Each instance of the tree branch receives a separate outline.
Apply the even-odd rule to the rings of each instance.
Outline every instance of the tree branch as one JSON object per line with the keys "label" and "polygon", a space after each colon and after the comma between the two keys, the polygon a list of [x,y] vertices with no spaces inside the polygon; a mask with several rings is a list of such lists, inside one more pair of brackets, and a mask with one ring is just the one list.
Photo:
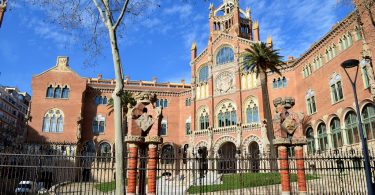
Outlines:
{"label": "tree branch", "polygon": [[100,15],[101,20],[102,20],[104,25],[106,25],[107,18],[106,20],[105,16],[104,18],[103,11],[96,0],[92,0],[94,3],[96,8],[97,8]]}
{"label": "tree branch", "polygon": [[117,28],[123,17],[127,8],[129,1],[130,0],[126,0],[123,6],[120,14],[118,18],[113,27],[115,31],[116,27]]}

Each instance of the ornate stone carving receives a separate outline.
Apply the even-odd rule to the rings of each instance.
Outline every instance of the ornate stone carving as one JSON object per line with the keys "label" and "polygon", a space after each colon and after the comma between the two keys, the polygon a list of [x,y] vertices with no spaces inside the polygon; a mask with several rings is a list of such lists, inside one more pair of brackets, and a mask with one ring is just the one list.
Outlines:
{"label": "ornate stone carving", "polygon": [[217,76],[215,83],[216,81],[215,87],[216,85],[216,92],[219,94],[227,93],[228,92],[232,89],[234,88],[234,78],[232,73],[228,72],[224,72]]}
{"label": "ornate stone carving", "polygon": [[286,133],[288,137],[292,137],[295,132],[298,128],[302,126],[302,121],[304,117],[303,113],[298,112],[294,112],[289,109],[293,107],[295,103],[295,102],[294,98],[289,97],[285,97],[284,99],[280,98],[276,98],[273,102],[276,108],[276,116],[274,122],[275,123],[280,123],[281,132],[282,134],[278,136],[285,137],[282,133]]}
{"label": "ornate stone carving", "polygon": [[250,136],[244,139],[242,146],[242,151],[246,152],[244,153],[249,153],[248,148],[249,150],[249,145],[251,142],[255,142],[258,143],[259,147],[259,149],[261,152],[265,152],[265,153],[269,151],[265,151],[264,144],[258,137],[254,135],[250,135]]}
{"label": "ornate stone carving", "polygon": [[135,120],[137,124],[142,130],[143,131],[145,132],[153,125],[154,121],[150,115],[145,112],[140,116],[140,117]]}
{"label": "ornate stone carving", "polygon": [[124,141],[128,143],[140,143],[144,142],[144,138],[141,136],[136,136],[128,135],[127,137],[126,135]]}
{"label": "ornate stone carving", "polygon": [[159,136],[146,136],[145,138],[145,142],[148,143],[161,143],[162,142],[162,138]]}
{"label": "ornate stone carving", "polygon": [[138,92],[134,94],[134,97],[137,102],[140,102],[146,104],[152,103],[156,101],[157,99],[156,100],[156,95],[157,94],[146,91],[141,91],[143,92]]}
{"label": "ornate stone carving", "polygon": [[217,154],[218,150],[219,150],[220,146],[226,142],[231,142],[235,144],[236,144],[236,139],[230,136],[224,136],[222,137],[221,137],[215,142],[214,149],[215,154]]}

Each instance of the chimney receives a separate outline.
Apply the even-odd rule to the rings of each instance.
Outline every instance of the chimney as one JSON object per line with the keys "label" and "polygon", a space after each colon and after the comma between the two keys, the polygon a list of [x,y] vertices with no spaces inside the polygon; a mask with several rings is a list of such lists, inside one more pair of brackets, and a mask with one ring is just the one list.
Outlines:
{"label": "chimney", "polygon": [[290,61],[294,60],[294,57],[292,56],[288,56],[288,61]]}
{"label": "chimney", "polygon": [[185,80],[183,78],[182,80],[181,78],[180,83],[185,84]]}
{"label": "chimney", "polygon": [[97,76],[98,80],[102,79],[102,74],[99,73]]}
{"label": "chimney", "polygon": [[254,37],[253,40],[256,41],[260,41],[259,30],[259,26],[258,21],[255,21],[253,24]]}
{"label": "chimney", "polygon": [[197,49],[196,42],[193,42],[191,49],[191,61],[193,61],[197,56]]}

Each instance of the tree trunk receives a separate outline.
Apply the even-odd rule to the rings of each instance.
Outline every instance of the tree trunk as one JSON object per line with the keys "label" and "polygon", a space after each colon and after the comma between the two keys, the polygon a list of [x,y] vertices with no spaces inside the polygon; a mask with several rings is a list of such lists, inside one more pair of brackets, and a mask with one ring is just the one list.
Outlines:
{"label": "tree trunk", "polygon": [[120,60],[118,47],[116,34],[115,29],[109,28],[109,35],[113,58],[115,74],[115,78],[116,82],[115,89],[112,95],[114,107],[114,112],[115,134],[115,158],[116,162],[115,166],[116,180],[116,195],[121,195],[125,194],[124,170],[123,153],[123,144],[122,121],[122,116],[121,95],[123,92],[123,78],[121,62]]}
{"label": "tree trunk", "polygon": [[1,27],[4,15],[4,14],[6,10],[6,4],[4,5],[3,6],[0,2],[0,27]]}
{"label": "tree trunk", "polygon": [[270,144],[270,165],[271,171],[275,171],[277,170],[276,151],[273,142],[274,137],[273,126],[272,116],[269,97],[268,88],[267,82],[268,82],[267,74],[265,71],[261,71],[260,76],[261,86],[263,97],[263,110],[264,118],[265,118],[267,122],[267,127],[266,125],[267,131],[267,136],[269,140]]}

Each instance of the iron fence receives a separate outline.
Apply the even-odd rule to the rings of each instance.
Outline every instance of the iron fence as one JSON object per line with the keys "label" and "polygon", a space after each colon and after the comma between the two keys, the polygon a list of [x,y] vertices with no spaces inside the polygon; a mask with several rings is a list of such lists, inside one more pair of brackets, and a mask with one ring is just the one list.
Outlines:
{"label": "iron fence", "polygon": [[[217,156],[213,157],[201,156],[197,154],[191,158],[176,157],[166,158],[157,158],[156,179],[156,194],[257,194],[281,194],[281,177],[278,170],[271,170],[270,165],[271,161],[279,161],[284,159],[276,158],[271,158],[267,155],[243,155],[237,154],[231,158]],[[56,154],[52,155],[28,154],[0,154],[0,194],[15,194],[16,190],[21,191],[25,184],[30,184],[34,194],[38,193],[53,194],[114,194],[115,184],[115,159],[111,157],[84,156]],[[307,194],[366,194],[366,186],[362,154],[354,151],[333,151],[320,154],[310,155],[303,158],[307,183]],[[136,170],[138,174],[137,182],[142,184],[137,186],[137,194],[147,194],[147,171],[151,171],[147,167],[147,163],[150,159],[147,155],[147,150],[139,151],[138,165],[144,165]],[[296,159],[292,155],[289,159],[289,173],[291,190],[291,194],[297,194],[297,174]],[[374,170],[375,161],[372,161],[372,170]],[[128,185],[126,180],[125,184],[124,189]],[[125,157],[125,164],[129,159]]]}

